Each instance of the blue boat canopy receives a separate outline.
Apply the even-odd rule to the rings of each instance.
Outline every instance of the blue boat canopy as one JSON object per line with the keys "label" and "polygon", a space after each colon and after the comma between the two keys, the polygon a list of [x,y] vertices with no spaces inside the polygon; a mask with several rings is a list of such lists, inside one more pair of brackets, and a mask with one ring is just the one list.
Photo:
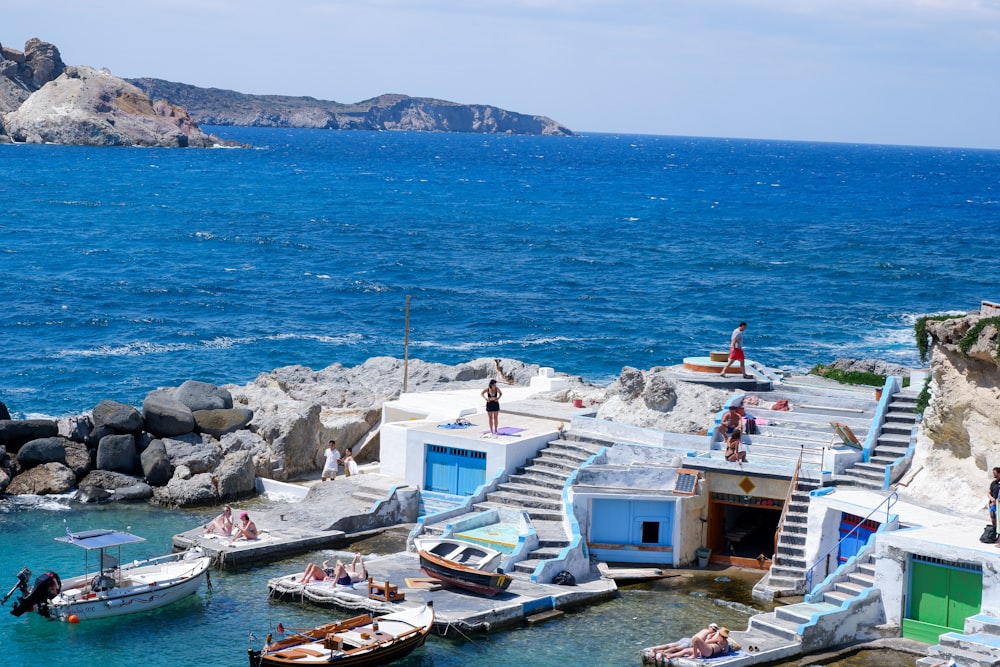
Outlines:
{"label": "blue boat canopy", "polygon": [[74,533],[68,531],[66,536],[54,538],[57,541],[78,546],[87,550],[108,548],[130,544],[144,542],[144,538],[129,533],[111,530],[91,530]]}

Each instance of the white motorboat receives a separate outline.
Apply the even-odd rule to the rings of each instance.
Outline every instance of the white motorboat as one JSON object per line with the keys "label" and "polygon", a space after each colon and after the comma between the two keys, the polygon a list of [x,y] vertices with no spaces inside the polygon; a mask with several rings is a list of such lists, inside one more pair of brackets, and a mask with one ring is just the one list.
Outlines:
{"label": "white motorboat", "polygon": [[[63,580],[54,572],[45,572],[37,578],[30,592],[27,585],[32,573],[25,567],[17,576],[18,582],[2,599],[1,605],[16,591],[21,592],[11,612],[15,617],[33,609],[43,616],[73,623],[99,618],[129,614],[159,608],[196,592],[207,572],[212,559],[197,548],[178,553],[121,564],[121,547],[146,541],[129,533],[111,530],[93,530],[68,534],[55,540],[85,549],[84,574]],[[117,548],[117,557],[109,552]]]}

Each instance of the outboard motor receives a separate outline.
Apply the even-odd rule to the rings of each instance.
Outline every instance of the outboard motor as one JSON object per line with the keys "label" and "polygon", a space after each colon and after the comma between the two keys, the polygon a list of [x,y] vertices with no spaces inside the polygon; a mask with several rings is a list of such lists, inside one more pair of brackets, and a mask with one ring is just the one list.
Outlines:
{"label": "outboard motor", "polygon": [[6,604],[7,601],[16,591],[21,590],[21,596],[27,595],[28,593],[27,583],[31,576],[31,572],[25,566],[16,575],[17,581],[11,589],[0,600],[0,605]]}
{"label": "outboard motor", "polygon": [[[31,592],[25,595],[23,591],[11,611],[12,615],[19,616],[37,606],[39,615],[49,617],[48,602],[61,592],[61,580],[55,572],[47,571],[36,578]],[[20,588],[24,591],[28,590],[25,583],[20,583],[14,588]]]}

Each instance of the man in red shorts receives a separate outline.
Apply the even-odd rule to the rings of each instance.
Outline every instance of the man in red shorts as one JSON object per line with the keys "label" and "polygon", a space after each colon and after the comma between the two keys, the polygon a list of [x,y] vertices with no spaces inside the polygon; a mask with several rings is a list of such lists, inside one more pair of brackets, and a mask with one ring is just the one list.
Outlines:
{"label": "man in red shorts", "polygon": [[737,361],[739,362],[739,368],[743,377],[749,379],[754,376],[746,373],[745,366],[745,357],[743,349],[743,333],[747,327],[747,322],[740,322],[738,327],[732,331],[729,356],[728,360],[720,374],[723,378],[727,377],[726,374],[732,364]]}

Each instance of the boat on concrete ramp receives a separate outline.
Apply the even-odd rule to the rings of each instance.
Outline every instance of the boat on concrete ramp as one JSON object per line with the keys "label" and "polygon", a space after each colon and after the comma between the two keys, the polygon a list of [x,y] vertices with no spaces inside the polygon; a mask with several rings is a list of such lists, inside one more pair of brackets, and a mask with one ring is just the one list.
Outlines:
{"label": "boat on concrete ramp", "polygon": [[263,648],[256,651],[252,646],[248,649],[249,667],[288,667],[300,665],[321,665],[334,664],[340,667],[372,667],[385,665],[405,657],[422,645],[434,624],[433,604],[429,602],[424,605],[391,613],[380,617],[364,614],[342,621],[323,625],[303,631],[273,643],[269,634]]}
{"label": "boat on concrete ramp", "polygon": [[494,596],[507,590],[511,583],[511,577],[501,572],[499,567],[503,554],[491,548],[462,540],[447,538],[418,538],[413,541],[418,552],[421,568],[424,573],[445,583],[488,596]]}
{"label": "boat on concrete ramp", "polygon": [[25,567],[17,575],[17,583],[2,599],[1,604],[16,592],[21,592],[10,613],[17,617],[33,609],[43,617],[72,623],[151,610],[170,604],[196,592],[203,578],[207,579],[211,558],[197,549],[121,564],[121,546],[145,542],[144,538],[126,532],[102,529],[74,533],[67,530],[67,536],[57,537],[56,541],[76,546],[84,550],[84,573],[64,580],[56,572],[48,571],[37,577],[32,588],[27,587],[32,573]]}

